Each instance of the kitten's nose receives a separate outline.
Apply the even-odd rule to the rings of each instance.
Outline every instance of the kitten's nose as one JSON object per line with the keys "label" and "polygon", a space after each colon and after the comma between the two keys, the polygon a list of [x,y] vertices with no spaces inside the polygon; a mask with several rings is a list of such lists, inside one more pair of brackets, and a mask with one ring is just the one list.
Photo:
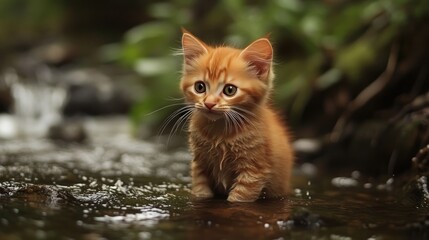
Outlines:
{"label": "kitten's nose", "polygon": [[204,102],[204,104],[210,111],[216,104],[217,103],[208,102]]}

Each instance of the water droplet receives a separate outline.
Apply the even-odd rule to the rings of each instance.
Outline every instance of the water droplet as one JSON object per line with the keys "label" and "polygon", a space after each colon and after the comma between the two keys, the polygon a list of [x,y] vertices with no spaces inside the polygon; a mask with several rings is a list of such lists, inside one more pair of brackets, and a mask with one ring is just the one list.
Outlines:
{"label": "water droplet", "polygon": [[92,181],[89,185],[91,188],[92,186],[92,188],[97,186],[98,185],[96,180]]}
{"label": "water droplet", "polygon": [[386,182],[387,185],[392,185],[394,181],[394,179],[393,178],[389,178]]}
{"label": "water droplet", "polygon": [[359,171],[356,170],[351,173],[351,177],[355,179],[359,179],[361,175]]}
{"label": "water droplet", "polygon": [[45,239],[46,237],[46,232],[42,230],[38,230],[35,232],[36,238],[37,239]]}
{"label": "water droplet", "polygon": [[344,236],[333,234],[331,234],[330,237],[331,240],[352,240],[352,238],[350,237]]}
{"label": "water droplet", "polygon": [[139,235],[139,239],[151,239],[152,234],[149,232],[141,232],[137,235]]}
{"label": "water droplet", "polygon": [[316,175],[318,170],[317,171],[317,167],[313,164],[309,163],[303,163],[300,167],[300,169],[304,175],[309,176],[314,176]]}
{"label": "water droplet", "polygon": [[1,224],[5,226],[7,226],[9,223],[7,219],[2,218],[1,220]]}
{"label": "water droplet", "polygon": [[367,239],[368,240],[375,240],[380,239],[376,236],[372,236]]}
{"label": "water droplet", "polygon": [[331,180],[331,184],[337,187],[353,187],[358,185],[358,181],[356,179],[345,177],[336,177]]}
{"label": "water droplet", "polygon": [[301,189],[297,188],[295,189],[294,190],[295,196],[299,197],[302,196],[302,192]]}

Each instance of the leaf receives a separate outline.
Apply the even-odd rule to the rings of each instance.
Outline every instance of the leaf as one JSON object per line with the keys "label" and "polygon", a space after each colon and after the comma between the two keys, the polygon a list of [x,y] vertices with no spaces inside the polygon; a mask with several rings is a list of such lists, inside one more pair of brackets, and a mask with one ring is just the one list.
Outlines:
{"label": "leaf", "polygon": [[159,58],[141,58],[136,61],[134,65],[134,68],[136,72],[143,76],[149,77],[158,75],[163,74],[167,72],[173,72],[176,67],[175,61],[170,57],[161,57]]}

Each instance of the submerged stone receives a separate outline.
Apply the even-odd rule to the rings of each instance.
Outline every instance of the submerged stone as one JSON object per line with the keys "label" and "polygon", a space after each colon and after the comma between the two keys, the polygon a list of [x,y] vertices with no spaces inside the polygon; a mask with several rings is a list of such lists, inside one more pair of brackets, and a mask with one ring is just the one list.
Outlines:
{"label": "submerged stone", "polygon": [[3,182],[0,186],[1,197],[7,197],[13,199],[20,200],[32,206],[56,208],[67,205],[75,205],[79,203],[79,202],[71,193],[64,189],[51,185],[44,185],[26,184],[14,182]]}

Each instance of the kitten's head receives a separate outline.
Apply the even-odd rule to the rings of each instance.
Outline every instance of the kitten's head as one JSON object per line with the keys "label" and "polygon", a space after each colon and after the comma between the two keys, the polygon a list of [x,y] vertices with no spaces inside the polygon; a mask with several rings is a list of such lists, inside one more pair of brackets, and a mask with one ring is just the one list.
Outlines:
{"label": "kitten's head", "polygon": [[272,64],[273,52],[272,46],[267,38],[261,38],[255,41],[243,49],[237,49],[229,47],[213,47],[209,46],[189,33],[185,31],[182,37],[182,45],[184,57],[183,74],[181,81],[181,88],[187,101],[194,104],[198,111],[210,119],[215,120],[225,115],[229,111],[240,111],[244,112],[248,111],[264,102],[268,96],[273,78]]}

